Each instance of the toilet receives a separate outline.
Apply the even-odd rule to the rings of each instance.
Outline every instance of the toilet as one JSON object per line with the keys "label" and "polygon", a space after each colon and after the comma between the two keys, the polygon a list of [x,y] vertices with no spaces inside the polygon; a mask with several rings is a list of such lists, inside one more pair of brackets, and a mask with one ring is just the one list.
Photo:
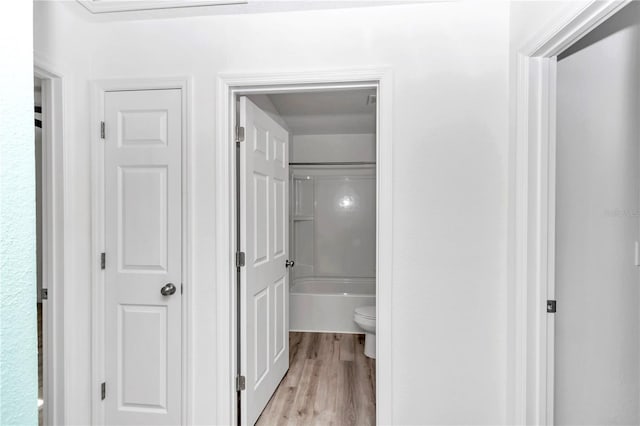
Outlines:
{"label": "toilet", "polygon": [[363,306],[355,308],[354,313],[354,320],[365,332],[365,338],[364,353],[367,357],[375,359],[376,355],[376,306]]}

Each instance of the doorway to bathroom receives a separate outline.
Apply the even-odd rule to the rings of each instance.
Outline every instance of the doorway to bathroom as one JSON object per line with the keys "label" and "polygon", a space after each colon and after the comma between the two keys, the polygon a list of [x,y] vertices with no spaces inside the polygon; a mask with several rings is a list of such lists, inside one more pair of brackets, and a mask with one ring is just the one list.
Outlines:
{"label": "doorway to bathroom", "polygon": [[244,132],[244,139],[238,142],[240,209],[239,246],[246,260],[240,270],[239,318],[241,375],[245,382],[240,409],[246,416],[248,424],[272,424],[293,419],[304,423],[375,424],[375,370],[376,168],[376,92],[373,88],[348,90],[251,95],[239,97],[238,121]]}
{"label": "doorway to bathroom", "polygon": [[44,312],[45,304],[48,297],[48,288],[43,279],[43,208],[42,204],[43,198],[43,178],[42,174],[43,168],[43,126],[44,114],[42,108],[42,79],[34,76],[34,129],[35,177],[36,197],[35,201],[36,207],[36,272],[37,292],[36,296],[37,304],[37,338],[38,360],[38,424],[41,426],[45,424],[45,388],[44,383],[46,374],[45,367],[45,324],[46,316]]}
{"label": "doorway to bathroom", "polygon": [[37,314],[35,328],[37,332],[37,375],[38,379],[37,400],[38,425],[64,424],[64,377],[63,312],[64,252],[63,248],[64,228],[64,221],[63,142],[63,90],[62,77],[42,67],[39,58],[35,58],[34,79],[34,134],[35,204],[35,220],[34,227],[36,231],[34,246],[36,253],[36,292],[34,299]]}
{"label": "doorway to bathroom", "polygon": [[234,370],[230,423],[245,424],[298,423],[375,424],[378,413],[380,357],[388,361],[377,332],[380,324],[378,293],[381,267],[380,224],[385,215],[381,215],[379,82],[253,87],[230,92],[230,120],[234,135],[232,195],[234,201],[232,246],[234,255],[233,300],[230,311],[236,332],[232,335],[231,365]]}

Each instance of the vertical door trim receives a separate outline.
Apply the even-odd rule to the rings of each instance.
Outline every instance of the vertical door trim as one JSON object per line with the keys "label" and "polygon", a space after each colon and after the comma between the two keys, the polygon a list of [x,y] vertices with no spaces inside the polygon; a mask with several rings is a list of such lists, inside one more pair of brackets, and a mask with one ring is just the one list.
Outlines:
{"label": "vertical door trim", "polygon": [[64,117],[64,75],[48,62],[36,53],[34,57],[34,75],[43,80],[42,93],[42,107],[47,116],[43,115],[42,166],[42,247],[43,251],[42,262],[42,280],[49,292],[46,305],[43,301],[43,364],[44,372],[43,395],[45,399],[44,417],[46,424],[64,424],[66,419],[65,398],[66,375],[69,370],[66,364],[64,341],[64,293],[65,211],[64,206],[67,189],[66,171],[64,167],[64,138],[65,134]]}
{"label": "vertical door trim", "polygon": [[235,203],[236,185],[235,181],[236,155],[234,140],[236,97],[241,94],[306,91],[314,90],[319,91],[338,88],[373,87],[378,90],[376,139],[377,147],[377,272],[376,280],[377,302],[376,416],[378,424],[392,424],[392,348],[392,272],[393,268],[392,233],[393,218],[392,185],[392,123],[393,77],[391,69],[383,67],[365,69],[264,74],[220,74],[217,79],[216,146],[216,212],[217,341],[217,413],[216,420],[218,424],[236,424],[237,416],[235,382],[237,337],[234,331],[238,328],[235,317],[236,295],[236,271],[234,257],[236,250],[236,212]]}
{"label": "vertical door trim", "polygon": [[555,295],[555,194],[556,78],[557,56],[626,5],[630,0],[590,1],[569,20],[550,32],[539,33],[534,41],[519,49],[517,67],[516,140],[510,151],[510,180],[515,182],[510,192],[510,244],[509,278],[515,285],[509,296],[513,309],[509,312],[508,331],[508,368],[507,380],[508,394],[506,419],[508,424],[523,425],[552,425],[554,421],[554,316],[546,313],[546,301]]}
{"label": "vertical door trim", "polygon": [[113,91],[177,89],[181,91],[182,125],[182,201],[182,282],[183,286],[182,305],[182,351],[181,422],[186,425],[191,423],[192,408],[191,387],[193,382],[192,378],[191,347],[193,343],[192,334],[192,293],[190,285],[191,267],[190,258],[192,239],[191,234],[191,200],[188,196],[191,192],[191,145],[190,141],[191,117],[191,77],[180,78],[122,79],[96,80],[91,82],[91,112],[90,116],[92,180],[91,207],[91,252],[92,313],[91,396],[92,405],[91,416],[93,425],[105,425],[104,402],[101,398],[100,385],[105,379],[104,340],[104,271],[100,266],[100,255],[104,250],[105,245],[104,188],[104,142],[100,136],[99,122],[104,121],[104,109],[105,93]]}

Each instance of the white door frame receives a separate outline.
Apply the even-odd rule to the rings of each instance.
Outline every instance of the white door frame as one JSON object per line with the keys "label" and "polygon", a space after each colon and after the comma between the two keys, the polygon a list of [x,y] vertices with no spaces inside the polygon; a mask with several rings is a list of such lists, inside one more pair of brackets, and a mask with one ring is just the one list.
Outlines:
{"label": "white door frame", "polygon": [[217,329],[217,424],[236,424],[237,410],[235,385],[236,359],[236,270],[235,263],[236,241],[236,153],[234,140],[235,126],[235,97],[242,94],[275,93],[361,87],[378,88],[377,106],[377,269],[376,279],[377,309],[376,410],[378,424],[392,424],[392,339],[391,328],[392,266],[392,227],[393,223],[392,190],[392,72],[388,67],[350,70],[266,73],[260,74],[232,73],[218,75],[217,87],[216,200]]}
{"label": "white door frame", "polygon": [[43,287],[48,289],[47,303],[43,303],[43,397],[45,401],[43,416],[45,424],[65,424],[65,374],[69,371],[65,364],[64,347],[64,249],[65,198],[64,139],[63,117],[64,113],[63,88],[64,76],[36,53],[34,60],[34,75],[42,80],[43,137],[42,142],[42,272]]}
{"label": "white door frame", "polygon": [[555,165],[557,56],[626,5],[630,0],[591,1],[571,19],[552,31],[539,35],[535,40],[519,50],[517,74],[517,106],[515,151],[511,157],[515,164],[514,170],[515,187],[512,193],[513,254],[512,275],[516,284],[512,301],[514,307],[511,320],[514,332],[510,353],[513,360],[513,375],[510,381],[513,385],[513,419],[507,423],[525,425],[553,425],[554,418],[554,316],[546,313],[546,301],[555,299]]}
{"label": "white door frame", "polygon": [[191,193],[190,166],[191,162],[190,137],[191,122],[190,124],[191,78],[171,78],[119,79],[99,80],[91,82],[91,156],[92,174],[91,217],[92,263],[91,267],[92,297],[92,350],[91,377],[92,425],[105,425],[104,403],[101,398],[100,385],[104,380],[105,375],[104,344],[105,335],[104,308],[104,271],[100,266],[100,254],[105,251],[104,148],[100,133],[100,122],[104,120],[104,93],[111,91],[177,89],[181,91],[182,105],[182,279],[183,286],[182,307],[182,397],[181,406],[182,424],[191,424],[190,385],[192,381],[192,367],[189,356],[193,342],[191,334],[192,302],[190,283],[191,270],[190,257],[192,238],[190,224],[190,200],[187,195]]}

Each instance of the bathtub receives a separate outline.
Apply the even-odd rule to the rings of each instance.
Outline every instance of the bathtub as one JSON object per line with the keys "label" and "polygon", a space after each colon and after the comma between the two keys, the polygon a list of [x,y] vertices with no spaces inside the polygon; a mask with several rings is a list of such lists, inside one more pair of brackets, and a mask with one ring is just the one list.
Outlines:
{"label": "bathtub", "polygon": [[364,332],[353,322],[353,315],[355,307],[375,305],[375,278],[370,278],[297,278],[290,291],[290,331],[357,333]]}

